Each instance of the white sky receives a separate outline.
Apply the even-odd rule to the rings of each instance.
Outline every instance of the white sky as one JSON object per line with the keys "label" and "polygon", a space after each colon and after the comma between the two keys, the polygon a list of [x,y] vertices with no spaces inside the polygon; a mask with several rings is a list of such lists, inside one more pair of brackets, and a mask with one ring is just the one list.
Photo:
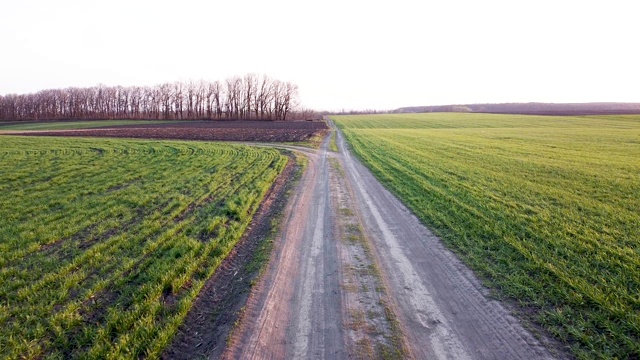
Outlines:
{"label": "white sky", "polygon": [[163,82],[194,79],[216,80],[252,72],[299,84],[303,105],[320,110],[361,109],[391,109],[403,106],[491,102],[580,102],[603,101],[640,102],[640,21],[637,1],[546,1],[480,1],[272,0],[145,1],[135,0],[4,0],[0,10],[0,94],[33,92],[47,88],[83,87],[97,85],[151,85]]}

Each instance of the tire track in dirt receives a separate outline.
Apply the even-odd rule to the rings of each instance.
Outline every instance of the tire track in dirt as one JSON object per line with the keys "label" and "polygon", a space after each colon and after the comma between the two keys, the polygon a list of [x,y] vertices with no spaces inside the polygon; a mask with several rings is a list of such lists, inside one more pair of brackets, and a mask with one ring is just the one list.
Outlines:
{"label": "tire track in dirt", "polygon": [[236,359],[329,358],[345,358],[337,249],[333,236],[330,208],[327,155],[328,136],[319,151],[304,150],[310,162],[288,207],[282,233],[275,245],[275,250],[265,274],[250,296],[243,318],[222,358]]}

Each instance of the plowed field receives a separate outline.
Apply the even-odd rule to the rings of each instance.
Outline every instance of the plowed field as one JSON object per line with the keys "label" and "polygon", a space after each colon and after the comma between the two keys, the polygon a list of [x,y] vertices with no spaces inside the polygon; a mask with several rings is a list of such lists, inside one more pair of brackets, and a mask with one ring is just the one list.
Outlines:
{"label": "plowed field", "polygon": [[300,142],[308,140],[319,133],[328,130],[325,122],[307,121],[182,121],[180,122],[156,123],[124,125],[111,125],[103,128],[50,130],[46,129],[35,131],[11,131],[12,134],[46,136],[113,137],[124,138],[173,139],[198,140],[231,141],[272,142]]}

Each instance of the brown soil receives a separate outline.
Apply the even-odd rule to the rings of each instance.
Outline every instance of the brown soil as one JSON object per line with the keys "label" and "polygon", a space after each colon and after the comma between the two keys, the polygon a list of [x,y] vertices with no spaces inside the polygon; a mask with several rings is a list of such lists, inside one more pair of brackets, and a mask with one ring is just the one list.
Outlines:
{"label": "brown soil", "polygon": [[286,203],[286,195],[293,182],[291,180],[300,169],[296,164],[294,159],[290,159],[289,163],[276,181],[260,206],[247,231],[202,290],[171,344],[162,355],[163,359],[219,358],[225,348],[227,338],[239,317],[246,302],[251,286],[258,274],[258,269],[251,265],[257,250],[265,240],[270,242],[273,231],[272,219],[278,216],[283,210]]}
{"label": "brown soil", "polygon": [[268,129],[273,130],[277,129],[298,130],[318,130],[329,129],[324,121],[253,121],[249,120],[211,121],[183,121],[185,120],[158,124],[158,123],[127,125],[108,126],[102,128],[174,128],[178,127],[182,128],[219,129]]}
{"label": "brown soil", "polygon": [[66,130],[10,131],[11,135],[58,136],[103,137],[132,138],[204,140],[228,141],[277,142],[300,142],[308,140],[316,134],[328,130],[325,122],[282,121],[185,121],[176,123],[137,125],[127,125],[88,129]]}

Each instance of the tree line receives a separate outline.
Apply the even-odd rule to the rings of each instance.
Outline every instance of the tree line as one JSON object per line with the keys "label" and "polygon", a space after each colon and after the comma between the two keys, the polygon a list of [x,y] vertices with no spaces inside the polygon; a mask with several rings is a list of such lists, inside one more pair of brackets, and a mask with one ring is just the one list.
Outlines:
{"label": "tree line", "polygon": [[298,86],[292,83],[273,79],[265,75],[248,74],[242,77],[234,76],[222,81],[196,81],[165,83],[153,86],[133,86],[129,87],[100,85],[86,88],[49,89],[30,94],[11,94],[0,97],[0,120],[9,121],[18,120],[135,119],[179,119],[212,120],[252,119],[259,120],[287,120],[298,105]]}

